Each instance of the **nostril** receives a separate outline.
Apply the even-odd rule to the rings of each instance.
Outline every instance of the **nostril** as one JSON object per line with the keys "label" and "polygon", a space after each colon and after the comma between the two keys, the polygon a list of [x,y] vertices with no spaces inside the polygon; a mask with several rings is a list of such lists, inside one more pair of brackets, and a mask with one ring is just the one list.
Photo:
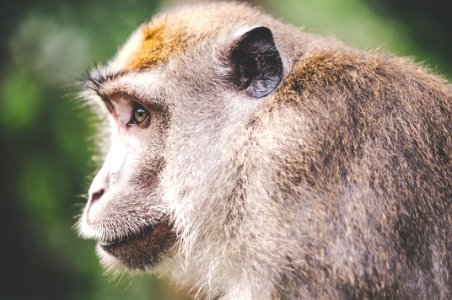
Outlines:
{"label": "nostril", "polygon": [[98,201],[103,195],[105,192],[104,188],[99,190],[91,194],[90,197],[88,201],[86,214],[87,218],[86,220],[88,224],[92,225],[94,220],[91,211],[92,208],[94,203]]}
{"label": "nostril", "polygon": [[93,205],[96,201],[100,199],[104,193],[105,192],[104,189],[102,189],[98,191],[93,193],[91,196],[90,203],[90,205]]}

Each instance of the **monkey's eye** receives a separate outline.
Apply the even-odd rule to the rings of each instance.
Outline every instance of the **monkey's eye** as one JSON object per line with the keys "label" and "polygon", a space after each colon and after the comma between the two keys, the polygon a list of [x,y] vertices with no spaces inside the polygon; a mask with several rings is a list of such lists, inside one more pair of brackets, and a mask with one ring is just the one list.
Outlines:
{"label": "monkey's eye", "polygon": [[127,126],[138,125],[143,126],[147,126],[149,117],[149,112],[139,104],[135,102],[133,106],[132,115],[130,120],[127,124]]}

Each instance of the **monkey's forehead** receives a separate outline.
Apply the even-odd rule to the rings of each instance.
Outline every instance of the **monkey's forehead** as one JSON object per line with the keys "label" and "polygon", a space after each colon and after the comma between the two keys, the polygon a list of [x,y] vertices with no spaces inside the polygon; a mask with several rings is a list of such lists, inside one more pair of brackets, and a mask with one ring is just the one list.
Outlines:
{"label": "monkey's forehead", "polygon": [[199,38],[196,42],[196,36],[186,31],[183,27],[179,28],[163,20],[159,20],[149,23],[143,24],[131,37],[123,48],[122,48],[113,62],[116,68],[125,71],[136,71],[150,68],[158,66],[166,62],[175,54],[180,53],[190,45],[200,41]]}
{"label": "monkey's forehead", "polygon": [[219,38],[226,32],[233,32],[234,29],[253,25],[252,23],[265,17],[260,11],[245,4],[229,3],[212,3],[187,6],[172,10],[158,15],[149,21],[141,25],[131,36],[115,57],[109,64],[109,68],[118,71],[136,71],[156,67],[165,63],[174,56],[182,53],[195,45],[201,45],[215,37]]}

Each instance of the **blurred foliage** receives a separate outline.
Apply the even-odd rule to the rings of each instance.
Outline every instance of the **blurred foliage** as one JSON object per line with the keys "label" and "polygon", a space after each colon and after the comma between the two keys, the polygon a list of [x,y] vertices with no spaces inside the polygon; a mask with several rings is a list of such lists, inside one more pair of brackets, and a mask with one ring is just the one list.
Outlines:
{"label": "blurred foliage", "polygon": [[[85,201],[84,195],[96,166],[90,158],[96,153],[92,143],[94,127],[93,115],[77,101],[77,81],[82,79],[86,71],[97,62],[104,62],[113,55],[133,29],[169,2],[136,0],[127,1],[117,0],[110,1],[64,0],[57,2],[46,0],[32,2],[18,0],[0,3],[0,168],[1,212],[0,234],[2,238],[0,254],[1,264],[0,299],[175,299],[174,289],[151,276],[125,277],[121,280],[105,277],[94,253],[94,242],[79,239],[73,227]],[[452,64],[450,55],[452,22],[445,12],[447,8],[427,10],[418,0],[407,10],[400,1],[328,0],[297,0],[277,1],[257,1],[279,18],[304,27],[308,30],[340,38],[353,46],[366,49],[378,47],[396,54],[414,56],[450,78]]]}
{"label": "blurred foliage", "polygon": [[348,45],[362,49],[377,49],[401,56],[409,56],[419,63],[429,67],[433,71],[451,79],[452,73],[452,22],[449,16],[452,3],[446,0],[423,1],[419,0],[405,1],[399,0],[287,0],[283,3],[272,0],[262,0],[266,7],[275,15],[286,21],[296,25],[302,26],[305,30],[337,38],[343,41]]}

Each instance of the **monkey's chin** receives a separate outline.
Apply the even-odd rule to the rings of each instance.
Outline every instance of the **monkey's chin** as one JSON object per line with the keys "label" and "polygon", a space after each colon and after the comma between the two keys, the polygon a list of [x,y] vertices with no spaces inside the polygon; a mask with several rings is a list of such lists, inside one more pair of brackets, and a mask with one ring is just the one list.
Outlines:
{"label": "monkey's chin", "polygon": [[152,269],[162,261],[167,255],[175,244],[176,239],[170,224],[166,222],[161,222],[153,226],[145,228],[140,232],[129,237],[108,241],[99,241],[97,248],[97,252],[103,265],[109,269],[118,271],[137,270],[148,271]]}

